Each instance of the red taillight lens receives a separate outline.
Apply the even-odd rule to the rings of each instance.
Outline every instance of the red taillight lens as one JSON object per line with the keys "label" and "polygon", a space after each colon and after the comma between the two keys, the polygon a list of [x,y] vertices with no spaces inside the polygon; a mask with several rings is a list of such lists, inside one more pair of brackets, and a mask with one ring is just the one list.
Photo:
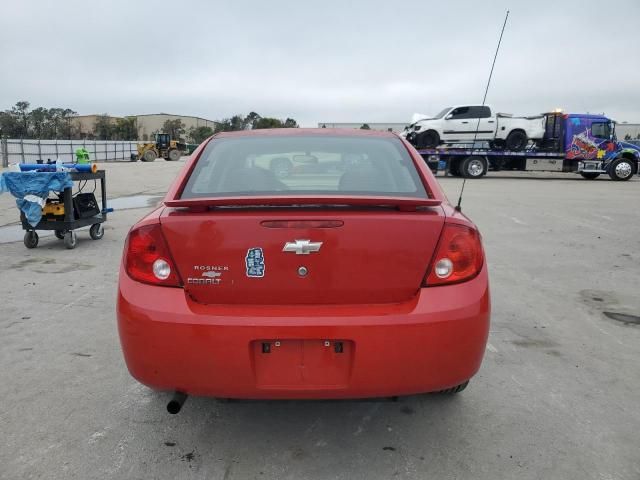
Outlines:
{"label": "red taillight lens", "polygon": [[147,225],[131,230],[128,236],[125,247],[125,268],[128,275],[133,279],[140,282],[157,285],[180,287],[181,282],[159,224]]}
{"label": "red taillight lens", "polygon": [[431,286],[456,283],[471,279],[479,273],[483,265],[484,255],[479,232],[475,229],[466,226],[446,223],[440,238],[437,250],[426,276],[424,286]]}

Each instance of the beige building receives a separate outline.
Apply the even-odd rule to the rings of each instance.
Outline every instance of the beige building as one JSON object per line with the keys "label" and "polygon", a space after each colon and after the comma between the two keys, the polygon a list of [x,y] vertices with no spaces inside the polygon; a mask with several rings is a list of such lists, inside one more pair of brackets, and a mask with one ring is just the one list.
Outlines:
{"label": "beige building", "polygon": [[[91,115],[81,115],[74,117],[72,121],[74,126],[77,130],[81,138],[91,137],[93,134],[95,125],[97,118],[102,115],[93,114]],[[115,117],[109,116],[110,122],[114,125],[119,117]]]}
{"label": "beige building", "polygon": [[[185,133],[184,137],[188,140],[188,132],[193,127],[207,126],[214,129],[216,125],[214,121],[198,117],[162,113],[158,114],[153,114],[135,115],[138,135],[138,140],[147,140],[151,138],[154,133],[162,132],[164,123],[168,120],[180,119],[185,126]],[[81,115],[74,118],[73,122],[81,137],[89,137],[93,134],[96,121],[99,115],[94,114],[92,115]],[[111,123],[115,124],[117,120],[122,117],[109,116]]]}

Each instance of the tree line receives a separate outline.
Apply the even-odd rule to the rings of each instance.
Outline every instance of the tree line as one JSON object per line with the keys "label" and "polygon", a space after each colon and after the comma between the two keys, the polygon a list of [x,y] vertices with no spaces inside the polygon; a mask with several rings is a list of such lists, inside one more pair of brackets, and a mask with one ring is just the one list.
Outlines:
{"label": "tree line", "polygon": [[[263,117],[255,112],[251,112],[245,116],[239,114],[214,122],[214,128],[206,126],[192,127],[188,132],[189,137],[196,143],[200,143],[205,139],[214,134],[219,132],[257,129],[280,128],[299,128],[298,123],[292,118],[281,119],[270,117]],[[180,129],[178,123],[183,123],[178,119],[165,122],[164,127],[165,133],[171,133],[173,137],[178,138],[180,133],[184,133],[184,124],[182,124],[182,129]]]}
{"label": "tree line", "polygon": [[0,112],[0,131],[2,135],[17,138],[39,138],[44,139],[67,138],[71,138],[74,127],[72,123],[73,118],[78,114],[74,111],[67,108],[47,108],[39,107],[29,111],[30,103],[26,101],[19,101],[10,109]]}
{"label": "tree line", "polygon": [[[78,116],[77,112],[67,108],[47,108],[41,107],[30,109],[29,101],[19,101],[11,108],[0,112],[0,135],[12,138],[55,139],[88,139],[133,141],[138,140],[137,120],[135,116],[115,118],[105,114],[97,115],[91,132],[82,132],[78,123],[73,120]],[[239,114],[213,122],[214,127],[203,126],[187,128],[181,119],[166,120],[161,133],[169,133],[174,139],[188,139],[195,143],[199,143],[217,132],[255,129],[276,128],[297,128],[299,124],[292,118],[280,119],[272,117],[263,117],[254,111],[246,115]]]}

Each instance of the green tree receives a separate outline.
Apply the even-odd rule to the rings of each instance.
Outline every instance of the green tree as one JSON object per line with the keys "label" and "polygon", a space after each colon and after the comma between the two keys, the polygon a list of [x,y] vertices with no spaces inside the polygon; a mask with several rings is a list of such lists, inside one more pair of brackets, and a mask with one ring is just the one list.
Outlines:
{"label": "green tree", "polygon": [[16,130],[15,135],[24,138],[29,138],[29,109],[30,103],[27,101],[18,101],[14,107],[12,107],[11,113],[14,117],[16,121]]}
{"label": "green tree", "polygon": [[234,131],[245,130],[247,125],[246,122],[246,117],[242,117],[241,115],[234,115],[230,120],[230,126],[232,131]]}
{"label": "green tree", "polygon": [[17,137],[16,133],[19,129],[15,116],[9,111],[0,112],[0,135],[8,137]]}
{"label": "green tree", "polygon": [[38,107],[30,112],[30,121],[34,138],[44,139],[49,138],[49,110],[42,107]]}
{"label": "green tree", "polygon": [[227,131],[233,131],[244,130],[246,126],[245,117],[238,115],[234,115],[233,117],[220,120],[216,122],[214,130],[215,133]]}
{"label": "green tree", "polygon": [[48,110],[48,130],[47,134],[48,138],[70,138],[72,134],[72,123],[71,123],[73,116],[78,115],[73,110],[60,108],[52,108]]}
{"label": "green tree", "polygon": [[253,123],[252,129],[257,129],[284,128],[284,123],[280,119],[269,117],[261,117]]}
{"label": "green tree", "polygon": [[256,121],[257,121],[262,117],[257,113],[252,111],[246,117],[245,116],[243,129],[253,129]]}
{"label": "green tree", "polygon": [[199,144],[209,137],[214,133],[213,129],[207,126],[201,126],[197,127],[192,127],[189,131],[189,136],[193,142]]}
{"label": "green tree", "polygon": [[366,123],[364,123],[360,128],[360,129],[367,130],[371,130],[370,126]]}
{"label": "green tree", "polygon": [[107,114],[97,115],[96,121],[94,127],[94,138],[101,140],[111,140],[113,136],[114,131],[114,127],[112,123],[111,118]]}
{"label": "green tree", "polygon": [[136,117],[126,117],[122,118],[118,118],[114,128],[116,140],[137,140],[138,133],[137,130],[137,122]]}
{"label": "green tree", "polygon": [[252,129],[279,128],[298,128],[297,122],[292,118],[288,118],[285,120],[269,117],[262,117],[257,113],[252,111],[248,115],[244,116],[239,114],[232,117],[223,119],[215,122],[214,134],[215,133],[227,131],[232,131]]}
{"label": "green tree", "polygon": [[183,122],[179,119],[175,119],[173,120],[169,120],[165,121],[163,125],[163,129],[164,133],[168,133],[174,141],[180,139],[185,132],[185,126]]}
{"label": "green tree", "polygon": [[0,127],[6,135],[14,137],[47,139],[60,138],[71,138],[74,132],[72,121],[73,117],[77,115],[76,111],[66,108],[49,108],[39,107],[29,111],[30,102],[25,101],[18,101],[15,106],[10,109],[0,113]]}
{"label": "green tree", "polygon": [[77,112],[67,108],[60,110],[60,122],[59,133],[62,138],[72,138],[74,134],[73,118],[77,116]]}
{"label": "green tree", "polygon": [[288,118],[284,121],[280,119],[271,117],[261,117],[252,123],[252,129],[281,128],[299,128],[297,123],[293,118]]}

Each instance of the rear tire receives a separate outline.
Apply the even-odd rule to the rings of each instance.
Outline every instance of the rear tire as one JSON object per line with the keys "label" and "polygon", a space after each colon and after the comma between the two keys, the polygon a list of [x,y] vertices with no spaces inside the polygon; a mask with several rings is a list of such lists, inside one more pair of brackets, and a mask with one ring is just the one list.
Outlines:
{"label": "rear tire", "polygon": [[169,151],[168,154],[167,160],[170,161],[175,161],[179,160],[181,156],[181,152],[177,149],[173,149]]}
{"label": "rear tire", "polygon": [[608,172],[611,179],[615,181],[627,181],[633,176],[634,172],[634,166],[631,160],[624,158],[620,158],[613,161],[609,167],[609,171]]}
{"label": "rear tire", "polygon": [[479,156],[469,156],[463,160],[461,164],[459,169],[459,173],[462,177],[467,178],[480,178],[486,174],[487,170],[487,164],[484,158]]}
{"label": "rear tire", "polygon": [[442,394],[451,395],[456,394],[465,390],[469,383],[469,381],[467,381],[463,383],[454,387],[435,392],[435,393]]}
{"label": "rear tire", "polygon": [[525,149],[528,140],[525,132],[521,130],[515,130],[510,132],[506,140],[506,149],[513,151],[520,151]]}
{"label": "rear tire", "polygon": [[156,153],[152,150],[148,150],[143,154],[142,159],[145,162],[153,162],[157,158]]}
{"label": "rear tire", "polygon": [[416,143],[419,148],[433,148],[437,147],[440,143],[440,139],[439,135],[436,131],[432,130],[428,130],[421,133],[416,136]]}
{"label": "rear tire", "polygon": [[495,139],[493,140],[488,142],[489,144],[489,148],[493,150],[504,150],[505,145],[505,141],[500,139]]}
{"label": "rear tire", "polygon": [[596,178],[600,175],[600,173],[590,172],[581,172],[580,175],[584,178],[590,180],[592,180]]}

